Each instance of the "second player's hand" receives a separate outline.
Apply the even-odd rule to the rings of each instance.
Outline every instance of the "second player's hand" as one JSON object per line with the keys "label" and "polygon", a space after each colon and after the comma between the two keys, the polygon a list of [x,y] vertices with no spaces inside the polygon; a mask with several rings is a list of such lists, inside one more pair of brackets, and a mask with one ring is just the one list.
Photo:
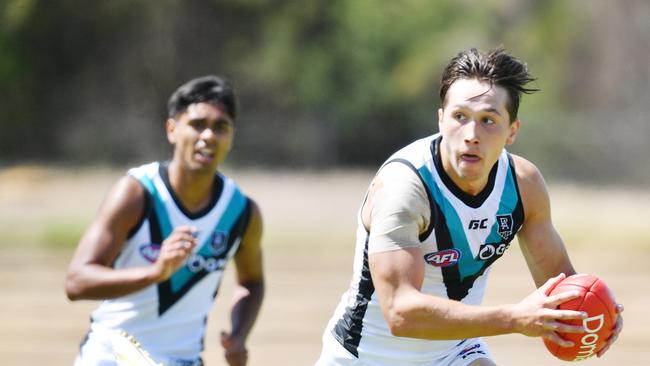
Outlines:
{"label": "second player's hand", "polygon": [[192,252],[197,243],[195,236],[196,228],[191,226],[178,226],[162,243],[158,257],[152,267],[155,282],[161,282],[167,280],[177,270],[181,267]]}
{"label": "second player's hand", "polygon": [[224,348],[224,355],[229,366],[245,366],[247,363],[248,353],[243,340],[234,336],[230,333],[223,331],[221,333],[221,343]]}
{"label": "second player's hand", "polygon": [[546,294],[549,290],[553,288],[566,277],[563,273],[553,278],[549,279],[546,283],[524,299],[519,303],[513,306],[512,310],[518,332],[530,336],[541,336],[563,347],[568,347],[573,346],[573,342],[563,339],[556,332],[569,333],[580,333],[585,331],[582,325],[571,325],[558,321],[563,320],[584,319],[587,315],[583,312],[568,310],[558,310],[557,306],[562,303],[572,300],[580,296],[579,291],[570,291],[548,296]]}

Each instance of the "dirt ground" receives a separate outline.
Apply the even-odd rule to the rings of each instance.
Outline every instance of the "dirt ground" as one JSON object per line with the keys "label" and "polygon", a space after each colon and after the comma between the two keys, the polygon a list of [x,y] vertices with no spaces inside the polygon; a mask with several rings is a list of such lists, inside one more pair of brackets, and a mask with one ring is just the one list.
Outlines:
{"label": "dirt ground", "polygon": [[[265,262],[267,277],[267,296],[257,324],[249,340],[250,365],[313,365],[320,351],[320,336],[340,296],[349,282],[353,249],[354,216],[372,172],[273,173],[229,172],[261,206],[265,220]],[[89,315],[98,303],[87,301],[70,303],[63,294],[62,281],[74,244],[52,246],[54,242],[74,240],[93,215],[111,183],[121,172],[110,170],[73,171],[36,168],[20,168],[0,171],[0,232],[4,239],[0,244],[0,358],[2,365],[71,365],[79,342],[87,329]],[[584,361],[582,365],[648,365],[650,319],[642,312],[650,307],[647,291],[650,274],[650,236],[647,229],[647,208],[650,204],[650,193],[637,190],[590,188],[550,184],[556,226],[565,239],[574,264],[579,271],[597,274],[606,281],[625,307],[625,329],[618,342],[604,358]],[[485,304],[515,303],[534,288],[518,248],[513,247],[494,265]],[[517,335],[486,338],[498,365],[558,365],[562,363],[547,352],[541,340]],[[204,357],[208,365],[224,365],[217,336],[221,328],[227,328],[227,315],[232,289],[232,274],[229,269],[209,322]]]}

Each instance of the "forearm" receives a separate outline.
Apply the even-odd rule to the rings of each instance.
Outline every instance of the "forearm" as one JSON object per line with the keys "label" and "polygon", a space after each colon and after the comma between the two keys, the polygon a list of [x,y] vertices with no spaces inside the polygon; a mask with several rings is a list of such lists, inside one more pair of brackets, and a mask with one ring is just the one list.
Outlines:
{"label": "forearm", "polygon": [[253,283],[245,284],[238,289],[231,311],[231,333],[233,337],[239,338],[245,341],[255,322],[263,300],[265,288],[263,281]]}
{"label": "forearm", "polygon": [[79,300],[84,299],[97,300],[121,297],[137,291],[157,282],[158,275],[152,266],[144,267],[137,267],[117,270],[97,264],[86,264],[70,270],[66,276],[65,287],[67,295],[70,300]]}
{"label": "forearm", "polygon": [[423,294],[417,293],[405,298],[396,301],[388,317],[392,333],[397,336],[434,340],[453,339],[461,339],[510,333],[515,332],[515,323],[509,305],[491,306],[477,306],[467,305],[460,302]]}

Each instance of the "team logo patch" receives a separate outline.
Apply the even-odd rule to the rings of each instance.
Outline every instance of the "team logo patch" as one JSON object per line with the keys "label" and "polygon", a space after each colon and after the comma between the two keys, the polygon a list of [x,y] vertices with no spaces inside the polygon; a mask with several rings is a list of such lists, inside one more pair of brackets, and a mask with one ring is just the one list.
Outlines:
{"label": "team logo patch", "polygon": [[512,234],[513,224],[513,219],[511,214],[507,214],[503,215],[496,215],[497,232],[501,237],[507,240]]}
{"label": "team logo patch", "polygon": [[148,244],[141,245],[139,249],[141,256],[149,262],[151,263],[155,262],[158,257],[160,250],[160,244],[154,243],[146,243]]}
{"label": "team logo patch", "polygon": [[228,238],[228,233],[221,231],[215,231],[212,235],[210,242],[210,248],[214,256],[218,256],[224,253],[227,248]]}
{"label": "team logo patch", "polygon": [[427,263],[436,267],[445,267],[450,266],[456,264],[459,260],[461,256],[461,252],[456,249],[447,249],[441,251],[430,253],[424,255],[424,259]]}

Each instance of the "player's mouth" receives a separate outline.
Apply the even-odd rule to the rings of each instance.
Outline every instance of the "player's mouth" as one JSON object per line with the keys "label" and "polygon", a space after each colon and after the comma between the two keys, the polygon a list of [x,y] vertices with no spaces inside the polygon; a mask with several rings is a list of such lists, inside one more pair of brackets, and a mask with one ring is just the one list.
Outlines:
{"label": "player's mouth", "polygon": [[208,163],[212,162],[215,158],[216,154],[215,154],[214,150],[205,148],[201,149],[195,150],[194,157],[198,162],[204,163]]}
{"label": "player's mouth", "polygon": [[462,162],[471,163],[476,163],[481,161],[481,156],[477,154],[468,153],[464,153],[460,155],[460,159]]}

